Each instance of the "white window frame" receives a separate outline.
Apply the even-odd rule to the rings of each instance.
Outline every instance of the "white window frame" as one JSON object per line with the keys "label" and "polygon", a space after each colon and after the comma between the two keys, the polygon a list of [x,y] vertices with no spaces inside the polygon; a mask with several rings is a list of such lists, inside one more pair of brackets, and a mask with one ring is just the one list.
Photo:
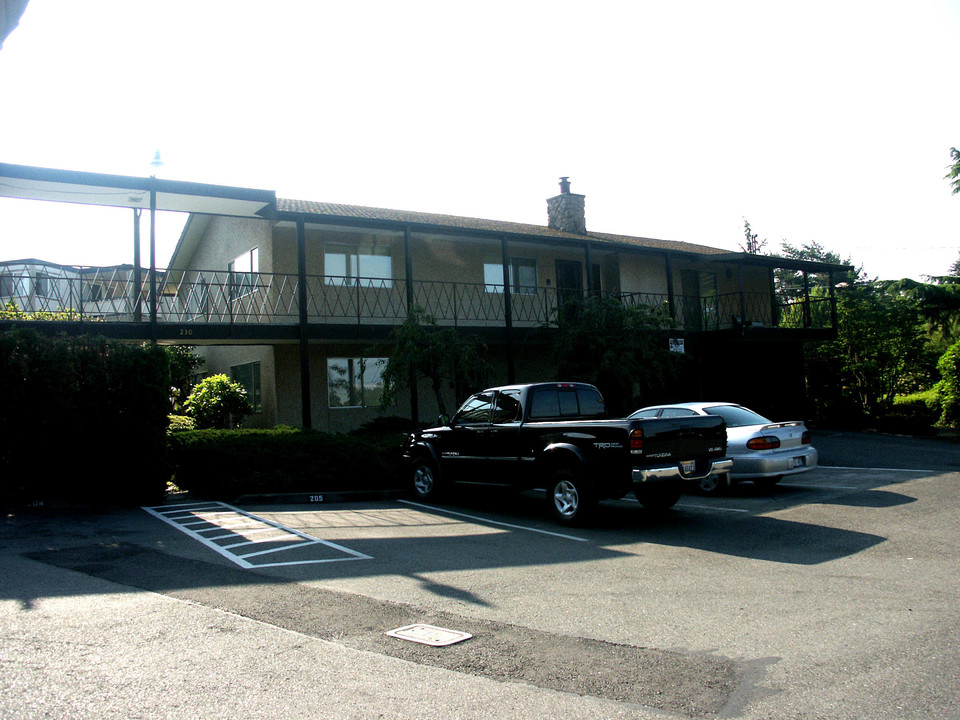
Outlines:
{"label": "white window frame", "polygon": [[[508,260],[508,274],[511,293],[522,295],[535,295],[539,292],[537,262],[535,258],[513,257]],[[503,294],[503,267],[502,260],[497,259],[484,260],[483,266],[485,289],[487,293]],[[521,278],[532,270],[533,284],[520,284]]]}
{"label": "white window frame", "polygon": [[[382,374],[388,361],[387,357],[327,357],[327,405],[330,410],[357,409],[380,406],[379,398],[383,392]],[[332,379],[335,364],[341,365],[340,377]],[[334,392],[340,394],[344,404],[333,404]],[[341,388],[334,387],[336,382],[343,383]]]}
{"label": "white window frame", "polygon": [[259,284],[259,250],[257,246],[238,256],[227,265],[230,276],[229,297],[234,300],[254,292]]}
{"label": "white window frame", "polygon": [[324,248],[324,283],[329,286],[363,287],[381,289],[393,289],[393,263],[392,248],[384,246],[354,246],[339,244],[329,244]]}

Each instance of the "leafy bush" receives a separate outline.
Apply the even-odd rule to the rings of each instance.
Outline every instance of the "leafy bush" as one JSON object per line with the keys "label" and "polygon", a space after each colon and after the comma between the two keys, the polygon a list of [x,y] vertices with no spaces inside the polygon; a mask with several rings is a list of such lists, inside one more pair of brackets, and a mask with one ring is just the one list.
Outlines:
{"label": "leafy bush", "polygon": [[[162,497],[168,475],[166,464],[166,436],[169,375],[165,354],[156,347],[130,345],[95,337],[53,338],[28,330],[16,330],[0,334],[0,386],[5,390],[0,409],[0,501],[15,504],[35,500],[93,503],[152,502]],[[81,481],[81,473],[94,478]]]}
{"label": "leafy bush", "polygon": [[225,429],[240,425],[244,416],[252,412],[245,389],[222,373],[206,378],[196,385],[183,405],[186,414],[196,420],[197,429]]}
{"label": "leafy bush", "polygon": [[245,494],[342,491],[347,490],[379,490],[399,487],[398,464],[391,448],[354,436],[282,427],[269,430],[200,430],[180,432],[170,435],[169,439],[177,487],[205,498],[231,499]]}
{"label": "leafy bush", "polygon": [[937,422],[939,415],[939,407],[936,402],[935,392],[926,392],[897,398],[892,409],[888,412],[876,417],[871,424],[878,430],[886,432],[923,436],[936,434],[934,426]]}
{"label": "leafy bush", "polygon": [[168,416],[168,433],[179,432],[196,429],[196,422],[193,417],[172,414]]}
{"label": "leafy bush", "polygon": [[940,420],[943,424],[954,426],[960,424],[960,341],[951,346],[939,359],[937,367],[941,375],[941,379],[937,386],[937,392],[939,396],[942,413]]}

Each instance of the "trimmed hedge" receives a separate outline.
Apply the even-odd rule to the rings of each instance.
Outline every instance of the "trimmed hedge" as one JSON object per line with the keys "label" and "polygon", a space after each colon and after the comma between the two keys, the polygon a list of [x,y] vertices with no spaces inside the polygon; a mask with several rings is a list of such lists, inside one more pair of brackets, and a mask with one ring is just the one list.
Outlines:
{"label": "trimmed hedge", "polygon": [[169,367],[165,352],[158,347],[129,345],[96,337],[49,337],[27,329],[0,333],[0,386],[5,390],[0,412],[0,503],[14,505],[41,501],[92,504],[150,503],[161,499],[169,476],[166,460],[166,432],[169,401]]}
{"label": "trimmed hedge", "polygon": [[223,430],[191,430],[172,433],[169,438],[175,485],[181,489],[203,498],[228,500],[249,494],[350,491],[396,489],[402,485],[399,462],[399,440],[386,441],[381,433],[377,439],[281,427],[270,430],[243,429]]}

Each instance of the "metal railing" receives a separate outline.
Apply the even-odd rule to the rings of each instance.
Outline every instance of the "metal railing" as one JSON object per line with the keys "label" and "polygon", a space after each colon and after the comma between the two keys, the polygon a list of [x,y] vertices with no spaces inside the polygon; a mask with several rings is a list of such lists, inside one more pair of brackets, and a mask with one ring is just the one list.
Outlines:
{"label": "metal railing", "polygon": [[[72,320],[102,322],[149,322],[151,318],[151,278],[149,269],[88,268],[55,276],[0,267],[0,320]],[[298,275],[200,270],[162,270],[156,275],[157,321],[165,323],[296,325],[300,319],[300,289]],[[621,293],[614,296],[624,303],[661,312],[666,322],[689,331],[710,331],[753,326],[789,328],[831,328],[831,298],[777,297],[767,293],[734,293],[703,298],[675,296],[672,308],[666,293]],[[321,324],[401,324],[408,315],[407,280],[334,276],[306,276],[306,321]],[[506,318],[503,288],[499,285],[428,280],[412,282],[413,303],[445,325],[480,327],[504,325]],[[554,322],[559,308],[584,293],[549,287],[526,287],[510,291],[510,316],[514,327],[536,327]]]}

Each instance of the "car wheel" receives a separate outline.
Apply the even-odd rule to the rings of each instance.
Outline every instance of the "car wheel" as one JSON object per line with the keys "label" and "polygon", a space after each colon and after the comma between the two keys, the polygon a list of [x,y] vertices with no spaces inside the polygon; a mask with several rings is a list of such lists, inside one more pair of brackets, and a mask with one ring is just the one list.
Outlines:
{"label": "car wheel", "polygon": [[719,494],[729,487],[729,476],[725,473],[711,475],[701,480],[698,485],[699,489],[702,494],[709,495]]}
{"label": "car wheel", "polygon": [[769,477],[757,478],[753,480],[754,484],[763,489],[771,489],[782,480],[782,476]]}
{"label": "car wheel", "polygon": [[577,523],[587,516],[595,503],[590,493],[576,474],[569,470],[559,470],[554,473],[548,486],[547,500],[552,513],[556,521],[562,524],[569,525]]}
{"label": "car wheel", "polygon": [[681,487],[675,484],[662,484],[644,485],[638,486],[635,490],[636,499],[647,509],[653,511],[662,511],[670,508],[677,503],[681,496],[682,492]]}
{"label": "car wheel", "polygon": [[428,500],[436,498],[439,492],[438,479],[438,474],[433,464],[424,459],[417,459],[413,464],[411,469],[412,487],[414,495],[419,499],[424,500]]}

